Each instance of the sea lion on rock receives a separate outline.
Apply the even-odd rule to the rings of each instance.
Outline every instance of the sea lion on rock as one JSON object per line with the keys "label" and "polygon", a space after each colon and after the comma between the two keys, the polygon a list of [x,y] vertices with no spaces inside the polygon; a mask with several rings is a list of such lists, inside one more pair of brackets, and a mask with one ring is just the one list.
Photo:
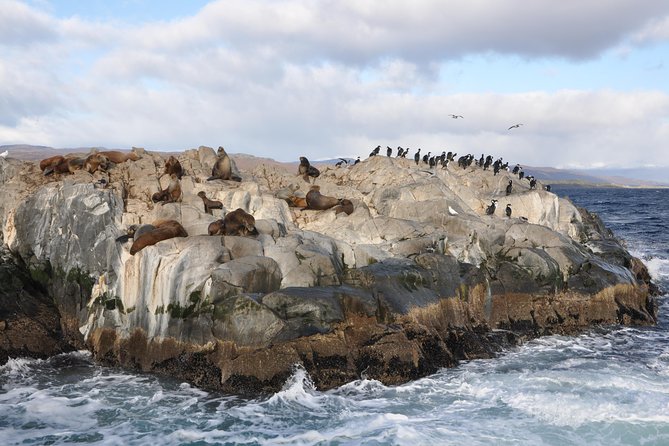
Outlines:
{"label": "sea lion on rock", "polygon": [[86,160],[86,158],[78,157],[72,157],[67,160],[67,170],[69,173],[73,173],[78,170],[81,170],[84,166],[84,164]]}
{"label": "sea lion on rock", "polygon": [[187,237],[188,235],[186,231],[180,223],[174,220],[161,220],[153,223],[153,229],[146,232],[139,236],[135,235],[134,241],[130,249],[130,253],[132,256],[147,246],[154,245],[160,241],[176,237]]}
{"label": "sea lion on rock", "polygon": [[218,149],[218,158],[212,169],[212,175],[206,181],[218,179],[227,180],[240,181],[242,179],[232,174],[232,163],[230,158],[224,148],[221,145]]}
{"label": "sea lion on rock", "polygon": [[313,185],[306,196],[306,200],[307,206],[305,209],[319,210],[324,210],[329,209],[341,203],[341,200],[334,197],[325,196],[320,193],[320,186]]}
{"label": "sea lion on rock", "polygon": [[183,168],[177,158],[173,156],[171,156],[166,160],[164,170],[164,174],[170,175],[175,174],[179,180],[184,174]]}
{"label": "sea lion on rock", "polygon": [[56,166],[64,161],[66,157],[59,155],[57,155],[41,160],[39,164],[40,170],[46,175],[53,173]]}
{"label": "sea lion on rock", "polygon": [[213,214],[212,209],[221,209],[224,207],[223,206],[222,202],[214,200],[210,200],[210,199],[206,197],[206,193],[204,191],[200,191],[197,195],[202,199],[204,206],[204,208],[205,212],[209,214]]}
{"label": "sea lion on rock", "polygon": [[156,228],[154,225],[149,224],[139,225],[133,224],[128,227],[125,234],[117,238],[115,242],[123,243],[127,241],[131,238],[135,239],[140,237],[140,236],[153,230]]}
{"label": "sea lion on rock", "polygon": [[354,209],[353,203],[350,200],[346,199],[341,199],[339,204],[333,208],[335,210],[335,214],[338,214],[343,212],[347,214],[347,215],[351,215],[353,213]]}
{"label": "sea lion on rock", "polygon": [[107,157],[109,161],[110,161],[116,164],[119,164],[129,160],[135,161],[140,159],[140,157],[137,153],[133,152],[126,152],[126,153],[119,151],[103,151],[98,153]]}
{"label": "sea lion on rock", "polygon": [[290,207],[296,207],[303,208],[307,207],[307,202],[305,197],[290,196],[287,201]]}
{"label": "sea lion on rock", "polygon": [[300,160],[300,164],[298,168],[298,174],[303,176],[304,181],[309,182],[309,177],[313,177],[314,181],[320,175],[320,171],[315,167],[311,166],[307,158],[301,155]]}
{"label": "sea lion on rock", "polygon": [[208,229],[208,233],[210,236],[217,235],[221,235],[223,234],[224,224],[224,219],[219,219],[209,224]]}
{"label": "sea lion on rock", "polygon": [[243,209],[239,208],[226,214],[224,218],[211,223],[208,228],[209,235],[218,235],[220,234],[228,236],[240,236],[257,235],[258,231],[255,227],[255,218],[250,214],[246,212]]}
{"label": "sea lion on rock", "polygon": [[156,193],[152,197],[152,201],[156,203],[161,202],[166,203],[170,203],[179,201],[181,197],[182,193],[181,186],[179,180],[175,174],[170,175],[171,180],[167,188]]}
{"label": "sea lion on rock", "polygon": [[88,155],[85,160],[82,168],[92,174],[99,170],[103,171],[107,171],[111,167],[111,163],[107,157],[99,153],[95,153]]}

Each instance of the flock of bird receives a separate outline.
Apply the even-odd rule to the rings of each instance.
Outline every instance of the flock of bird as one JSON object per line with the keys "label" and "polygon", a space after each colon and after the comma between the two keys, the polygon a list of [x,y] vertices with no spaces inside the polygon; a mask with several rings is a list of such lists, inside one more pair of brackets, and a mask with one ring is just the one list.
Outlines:
{"label": "flock of bird", "polygon": [[[504,162],[502,157],[495,160],[493,156],[483,154],[477,159],[473,154],[469,154],[458,157],[456,161],[457,153],[450,151],[443,151],[438,155],[433,155],[429,152],[421,156],[421,148],[418,148],[413,157],[415,164],[419,166],[421,162],[426,165],[431,169],[439,166],[444,170],[451,162],[457,162],[458,166],[464,169],[469,167],[473,164],[485,170],[491,170],[496,177],[502,170],[511,171],[513,175],[517,175],[519,181],[526,180],[529,182],[529,189],[534,190],[537,186],[537,181],[535,177],[531,175],[526,175],[521,165],[517,164],[510,170],[508,162]],[[389,157],[406,158],[409,153],[410,149],[398,146],[396,150],[388,146],[386,148],[386,156]],[[486,215],[494,215],[497,207],[498,200],[492,199],[490,204],[486,209]],[[510,180],[505,189],[506,196],[513,194],[514,184],[513,180]],[[379,156],[382,149],[380,145],[371,151],[369,157]],[[512,211],[511,204],[507,204],[505,211],[505,215],[510,219],[512,215]],[[340,162],[336,163],[337,168],[345,163],[348,164],[348,160],[340,158]],[[519,123],[509,127],[509,129],[518,128],[524,124]],[[464,118],[461,115],[449,115],[454,119]],[[551,186],[549,185],[545,186],[546,191],[551,191]],[[353,163],[356,164],[360,161],[360,157]]]}

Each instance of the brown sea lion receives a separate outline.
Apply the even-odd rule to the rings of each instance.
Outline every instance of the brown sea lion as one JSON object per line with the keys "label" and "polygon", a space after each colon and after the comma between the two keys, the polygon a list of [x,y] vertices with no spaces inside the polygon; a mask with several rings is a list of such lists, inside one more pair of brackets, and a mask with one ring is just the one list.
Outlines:
{"label": "brown sea lion", "polygon": [[246,212],[243,209],[239,208],[226,214],[224,218],[211,223],[208,228],[209,235],[218,235],[220,234],[228,236],[240,236],[257,235],[258,233],[255,227],[255,218],[250,214]]}
{"label": "brown sea lion", "polygon": [[343,212],[347,214],[347,215],[351,215],[353,213],[354,209],[353,203],[350,200],[346,199],[341,199],[339,204],[333,208],[335,210],[335,214],[338,214]]}
{"label": "brown sea lion", "polygon": [[212,209],[221,209],[223,208],[223,204],[219,201],[213,200],[208,199],[204,191],[200,191],[197,195],[202,199],[204,206],[205,212],[209,214],[213,214]]}
{"label": "brown sea lion", "polygon": [[324,210],[329,209],[339,204],[340,204],[341,200],[334,197],[325,196],[320,193],[320,187],[315,185],[314,185],[306,195],[306,201],[307,205],[305,209],[320,210]]}
{"label": "brown sea lion", "polygon": [[138,225],[133,224],[128,227],[125,234],[117,238],[115,242],[123,243],[127,241],[131,238],[138,238],[142,235],[155,229],[155,226],[150,224]]}
{"label": "brown sea lion", "polygon": [[223,147],[221,145],[218,149],[218,158],[212,169],[212,175],[206,181],[218,179],[227,180],[241,181],[242,179],[232,174],[232,164],[230,158]]}
{"label": "brown sea lion", "polygon": [[177,178],[181,179],[184,174],[183,168],[177,158],[173,156],[170,156],[165,163],[164,173],[169,175],[173,174],[177,175]]}
{"label": "brown sea lion", "polygon": [[57,155],[41,160],[39,164],[40,170],[46,175],[53,173],[54,168],[59,164],[65,160],[65,156]]}
{"label": "brown sea lion", "polygon": [[300,164],[298,168],[298,174],[301,175],[306,182],[310,182],[309,177],[313,177],[314,181],[320,175],[320,171],[315,167],[311,166],[307,158],[301,155],[300,160]]}
{"label": "brown sea lion", "polygon": [[158,192],[153,194],[152,199],[154,203],[160,202],[165,203],[170,203],[179,201],[181,197],[182,193],[180,182],[176,175],[170,174],[171,180],[167,188]]}
{"label": "brown sea lion", "polygon": [[78,170],[81,170],[84,166],[84,164],[86,160],[86,158],[80,157],[73,157],[68,159],[67,164],[67,170],[69,173],[73,173]]}
{"label": "brown sea lion", "polygon": [[217,235],[221,235],[223,234],[224,224],[224,219],[219,219],[209,224],[208,229],[208,233],[210,236]]}
{"label": "brown sea lion", "polygon": [[154,245],[160,241],[176,237],[187,237],[188,235],[186,231],[180,223],[174,220],[163,220],[152,223],[153,229],[139,236],[135,235],[134,241],[130,249],[130,253],[132,256],[147,246]]}
{"label": "brown sea lion", "polygon": [[303,208],[307,207],[307,202],[305,197],[290,196],[287,201],[290,207],[296,207]]}
{"label": "brown sea lion", "polygon": [[98,153],[107,157],[109,161],[110,161],[116,164],[119,164],[129,160],[135,161],[140,159],[140,157],[137,153],[133,152],[110,151],[103,151]]}
{"label": "brown sea lion", "polygon": [[88,155],[85,160],[82,168],[92,174],[99,170],[103,171],[107,171],[111,166],[109,159],[105,156],[99,153],[95,153]]}

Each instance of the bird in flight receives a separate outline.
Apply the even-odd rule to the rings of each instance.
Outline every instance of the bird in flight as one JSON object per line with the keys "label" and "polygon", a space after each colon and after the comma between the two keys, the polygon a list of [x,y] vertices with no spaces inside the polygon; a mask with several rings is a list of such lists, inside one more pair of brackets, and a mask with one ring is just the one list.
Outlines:
{"label": "bird in flight", "polygon": [[452,114],[448,115],[450,116],[454,119],[463,118],[463,116],[461,115]]}
{"label": "bird in flight", "polygon": [[510,130],[514,128],[518,128],[523,125],[522,123],[518,123],[518,124],[513,125],[508,128],[508,130]]}

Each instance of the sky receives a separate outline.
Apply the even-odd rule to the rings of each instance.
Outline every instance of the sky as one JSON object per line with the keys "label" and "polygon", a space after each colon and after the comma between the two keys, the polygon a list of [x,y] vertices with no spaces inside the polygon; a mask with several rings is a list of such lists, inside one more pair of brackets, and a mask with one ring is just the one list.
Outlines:
{"label": "sky", "polygon": [[99,147],[178,151],[205,145],[285,161],[365,156],[377,145],[436,153],[444,151],[494,155],[512,163],[569,168],[669,167],[669,2],[665,0],[413,0],[409,1],[321,0],[144,0],[30,1],[0,0],[0,145],[31,144],[63,148]]}

